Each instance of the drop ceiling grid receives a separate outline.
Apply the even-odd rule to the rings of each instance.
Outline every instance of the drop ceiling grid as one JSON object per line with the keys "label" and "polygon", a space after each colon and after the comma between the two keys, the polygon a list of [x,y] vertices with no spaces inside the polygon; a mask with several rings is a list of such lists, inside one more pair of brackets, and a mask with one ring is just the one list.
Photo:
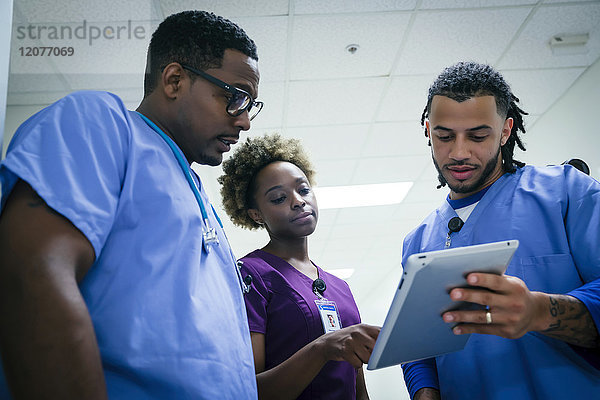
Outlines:
{"label": "drop ceiling grid", "polygon": [[[600,1],[594,4],[548,5],[538,8],[518,38],[498,65],[499,69],[521,69],[550,68],[588,66],[594,63],[600,55]],[[587,53],[571,55],[553,55],[549,43],[552,37],[558,34],[580,34],[589,33],[589,39],[586,46]]]}
{"label": "drop ceiling grid", "polygon": [[242,0],[160,0],[161,8],[165,17],[174,13],[180,12],[184,10],[208,10],[226,18],[234,20],[239,17],[286,15],[288,14],[289,0],[251,0],[253,1]]}
{"label": "drop ceiling grid", "polygon": [[440,9],[463,8],[495,8],[511,6],[519,6],[536,4],[539,0],[488,0],[484,1],[478,0],[423,0],[421,7],[423,9]]}
{"label": "drop ceiling grid", "polygon": [[[409,19],[409,13],[391,13],[383,14],[352,15],[296,16],[294,24],[294,30],[290,64],[290,77],[291,81],[315,79],[314,71],[319,71],[317,79],[334,79],[358,77],[381,76],[387,76],[391,68],[396,50],[400,44]],[[358,50],[353,54],[346,51],[346,45],[358,44]]]}
{"label": "drop ceiling grid", "polygon": [[[507,43],[514,36],[531,9],[530,7],[516,7],[514,8],[419,12],[412,30],[409,32],[408,43],[394,74],[403,75],[430,73],[437,74],[445,67],[452,63],[463,60],[472,60],[491,63],[498,59],[504,49],[497,43]],[[490,30],[490,26],[499,28]]]}
{"label": "drop ceiling grid", "polygon": [[[367,124],[348,124],[348,125],[300,127],[289,128],[285,130],[284,136],[291,138],[302,138],[302,145],[307,152],[311,160],[315,161],[320,160],[334,160],[355,159],[360,157],[362,148],[362,140],[365,132],[369,125]],[[317,182],[320,182],[319,175],[319,171],[317,171]]]}
{"label": "drop ceiling grid", "polygon": [[418,119],[419,115],[416,113],[411,121],[383,122],[373,123],[368,137],[362,147],[362,151],[361,156],[367,158],[383,156],[412,156],[417,155],[424,156],[428,156],[427,140],[423,133],[423,129],[420,125]]}
{"label": "drop ceiling grid", "polygon": [[[259,61],[260,80],[261,84],[275,82],[284,82],[286,78],[286,71],[290,63],[287,56],[288,39],[288,25],[290,16],[254,16],[252,17],[240,17],[234,19],[235,23],[242,27],[257,45]],[[268,62],[261,62],[264,60],[268,60]]]}
{"label": "drop ceiling grid", "polygon": [[376,105],[386,82],[386,78],[378,78],[369,77],[360,79],[344,80],[314,81],[290,81],[287,103],[288,110],[287,127],[327,124],[332,120],[345,124],[371,122],[375,111]]}
{"label": "drop ceiling grid", "polygon": [[390,183],[395,182],[414,182],[418,177],[424,168],[428,166],[431,161],[427,156],[401,156],[399,157],[360,158],[354,175],[352,178],[352,184]]}
{"label": "drop ceiling grid", "polygon": [[538,115],[543,115],[572,85],[576,80],[585,70],[585,68],[569,68],[567,69],[531,70],[524,70],[504,71],[503,74],[506,80],[511,86],[512,91],[520,100],[521,107],[527,112]]}
{"label": "drop ceiling grid", "polygon": [[353,0],[332,1],[312,0],[289,0],[294,2],[295,6],[295,11],[297,15],[310,14],[338,14],[342,13],[361,14],[377,12],[394,11],[411,10],[415,8],[417,0],[381,0],[375,1]]}
{"label": "drop ceiling grid", "polygon": [[159,18],[154,11],[149,0],[133,0],[129,1],[111,0],[100,1],[94,0],[79,0],[75,1],[53,0],[48,1],[34,0],[14,0],[14,6],[16,13],[14,23],[50,23],[73,22],[82,23],[84,19],[88,22],[115,21],[122,21],[124,16],[128,16],[124,20],[146,21]]}

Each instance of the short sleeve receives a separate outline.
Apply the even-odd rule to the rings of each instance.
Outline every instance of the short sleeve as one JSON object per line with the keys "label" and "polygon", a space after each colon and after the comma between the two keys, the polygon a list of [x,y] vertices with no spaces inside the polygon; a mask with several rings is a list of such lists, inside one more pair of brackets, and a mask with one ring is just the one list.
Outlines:
{"label": "short sleeve", "polygon": [[267,317],[267,308],[269,295],[269,291],[261,275],[255,269],[250,260],[242,259],[243,263],[241,267],[241,273],[243,277],[252,276],[251,290],[244,295],[250,332],[266,334]]}
{"label": "short sleeve", "polygon": [[600,277],[600,235],[600,183],[569,165],[564,170],[568,188],[568,209],[565,219],[565,224],[573,258],[584,282],[590,282]]}
{"label": "short sleeve", "polygon": [[2,185],[2,208],[17,179],[25,180],[49,206],[68,219],[87,237],[94,249],[97,258],[100,254],[114,220],[126,165],[126,155],[131,137],[127,111],[119,98],[114,95],[103,92],[75,92],[37,113],[19,127],[8,149],[6,158],[0,166],[0,178]]}
{"label": "short sleeve", "polygon": [[436,362],[434,358],[430,358],[422,360],[408,363],[402,365],[406,386],[412,399],[418,391],[423,388],[433,388],[439,390],[438,376],[437,371]]}

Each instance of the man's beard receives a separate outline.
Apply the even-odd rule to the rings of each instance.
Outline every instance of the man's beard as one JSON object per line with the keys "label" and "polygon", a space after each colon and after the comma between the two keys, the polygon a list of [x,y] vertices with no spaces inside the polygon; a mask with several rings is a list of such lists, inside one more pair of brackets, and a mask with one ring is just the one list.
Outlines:
{"label": "man's beard", "polygon": [[[458,185],[454,184],[450,184],[443,174],[438,164],[433,156],[433,151],[432,153],[432,157],[435,168],[438,172],[438,176],[441,186],[448,185],[451,190],[455,193],[472,193],[481,190],[488,179],[493,173],[496,167],[499,157],[501,157],[501,149],[499,146],[495,157],[489,160],[484,167],[482,174],[477,181],[472,184],[468,185],[460,183]],[[457,163],[447,164],[448,166],[471,165],[463,162],[455,162]]]}

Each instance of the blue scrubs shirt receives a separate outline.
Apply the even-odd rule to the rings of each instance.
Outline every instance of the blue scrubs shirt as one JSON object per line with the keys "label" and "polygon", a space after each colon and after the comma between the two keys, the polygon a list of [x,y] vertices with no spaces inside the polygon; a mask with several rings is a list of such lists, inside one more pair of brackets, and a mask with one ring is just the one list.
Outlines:
{"label": "blue scrubs shirt", "polygon": [[[521,278],[530,290],[549,293],[574,295],[586,305],[596,324],[600,328],[600,183],[569,166],[543,167],[524,166],[512,174],[506,174],[496,181],[483,196],[459,232],[452,233],[451,248],[518,238],[520,244],[505,274]],[[472,334],[464,350],[430,359],[404,365],[405,380],[412,396],[421,387],[439,387],[442,399],[551,399],[596,398],[600,392],[600,371],[586,360],[598,354],[598,350],[577,349],[562,341],[534,332],[530,332],[520,338],[513,340],[490,335]],[[422,224],[407,236],[404,243],[403,260],[413,253],[443,249],[448,231],[447,222],[457,214],[447,201],[427,217]]]}
{"label": "blue scrubs shirt", "polygon": [[[254,366],[245,307],[231,249],[200,182],[200,192],[212,227],[216,228],[220,244],[207,252],[202,245],[202,220],[199,206],[172,151],[160,136],[149,127],[137,113],[127,110],[118,97],[104,92],[77,92],[62,99],[28,119],[18,130],[0,167],[0,181],[2,185],[2,207],[18,178],[28,182],[48,205],[67,218],[87,237],[95,251],[97,259],[79,286],[92,319],[103,363],[109,397],[131,399],[256,399],[257,393]],[[6,382],[0,373],[0,398],[6,391]]]}

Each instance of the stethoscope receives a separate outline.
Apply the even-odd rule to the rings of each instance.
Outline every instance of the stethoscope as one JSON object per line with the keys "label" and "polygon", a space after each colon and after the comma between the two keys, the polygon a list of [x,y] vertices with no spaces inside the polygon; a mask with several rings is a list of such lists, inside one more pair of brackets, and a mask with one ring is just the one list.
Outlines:
{"label": "stethoscope", "polygon": [[[219,239],[215,228],[212,228],[198,188],[192,174],[191,168],[187,162],[183,157],[180,150],[171,138],[162,131],[159,127],[143,114],[137,112],[146,123],[165,141],[172,151],[180,167],[183,172],[199,206],[204,224],[202,229],[203,245],[206,251],[210,252],[210,247],[219,245]],[[241,274],[241,262],[238,262],[235,269],[241,286],[242,293],[245,294],[250,291],[252,278],[249,275],[244,279]],[[223,227],[222,222],[211,204],[212,212],[222,229]],[[235,256],[231,253],[232,259],[235,260]]]}
{"label": "stethoscope", "polygon": [[[139,112],[138,113],[147,124],[157,133],[158,133],[170,148],[175,156],[178,163],[184,174],[200,208],[204,225],[202,229],[203,243],[207,245],[206,247],[207,253],[209,250],[209,246],[214,246],[219,245],[219,239],[215,228],[211,227],[210,222],[199,191],[193,178],[190,166],[183,157],[177,146],[170,137],[163,132],[159,127],[148,118]],[[222,229],[223,224],[213,208],[213,212]]]}

